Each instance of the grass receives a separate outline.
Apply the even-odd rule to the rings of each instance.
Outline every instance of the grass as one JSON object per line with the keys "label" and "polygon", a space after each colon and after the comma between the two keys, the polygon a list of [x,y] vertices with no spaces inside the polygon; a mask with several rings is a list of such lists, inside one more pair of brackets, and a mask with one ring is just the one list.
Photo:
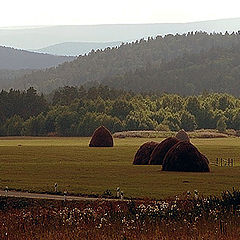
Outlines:
{"label": "grass", "polygon": [[73,240],[71,239],[120,240],[168,240],[172,239],[185,240],[191,239],[226,240],[236,240],[240,238],[240,191],[224,192],[221,197],[208,198],[204,198],[187,194],[175,199],[158,201],[145,200],[125,202],[93,201],[65,201],[22,199],[0,197],[0,239],[36,240],[43,239],[53,240],[58,239]]}
{"label": "grass", "polygon": [[[192,191],[197,188],[201,194],[208,195],[218,195],[223,191],[234,187],[239,188],[240,180],[240,138],[199,139],[193,139],[192,141],[199,149],[203,153],[208,157],[211,163],[215,163],[216,157],[231,158],[235,158],[235,167],[219,167],[211,165],[211,173],[187,173],[165,172],[161,172],[161,166],[133,166],[132,163],[135,153],[140,145],[150,139],[136,138],[115,139],[115,148],[88,148],[89,138],[0,138],[0,188],[4,189],[7,185],[9,188],[33,191],[54,191],[54,182],[58,183],[60,192],[66,190],[71,193],[98,194],[102,194],[107,188],[114,192],[118,186],[123,190],[125,195],[129,197],[164,198],[177,195],[189,190]],[[154,139],[154,141],[160,141],[163,139]]]}

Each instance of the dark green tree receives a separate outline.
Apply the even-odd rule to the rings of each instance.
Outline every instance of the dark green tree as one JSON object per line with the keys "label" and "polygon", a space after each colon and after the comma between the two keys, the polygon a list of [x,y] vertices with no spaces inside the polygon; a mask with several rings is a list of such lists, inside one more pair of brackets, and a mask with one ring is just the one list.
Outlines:
{"label": "dark green tree", "polygon": [[193,115],[186,111],[184,111],[181,116],[181,128],[187,131],[192,131],[196,129],[197,127],[196,120],[194,116],[195,115]]}

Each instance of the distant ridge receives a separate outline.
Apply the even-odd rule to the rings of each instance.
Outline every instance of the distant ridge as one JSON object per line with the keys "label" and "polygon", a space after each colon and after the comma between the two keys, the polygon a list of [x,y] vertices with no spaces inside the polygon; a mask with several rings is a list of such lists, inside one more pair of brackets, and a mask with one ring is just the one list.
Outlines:
{"label": "distant ridge", "polygon": [[52,45],[48,47],[35,50],[34,51],[34,52],[52,54],[52,55],[69,56],[74,56],[83,55],[88,53],[92,50],[102,49],[103,50],[108,47],[114,47],[122,45],[120,41],[117,42],[69,42]]}
{"label": "distant ridge", "polygon": [[174,34],[178,33],[180,34],[193,31],[205,31],[209,33],[212,32],[238,31],[240,28],[240,18],[235,18],[231,19],[223,19],[197,22],[183,23],[164,23],[142,24],[129,24],[83,25],[55,26],[28,28],[11,29],[11,28],[0,29],[0,45],[10,46],[23,49],[37,49],[44,48],[51,45],[67,42],[110,42],[121,41],[125,42],[150,37],[156,37],[157,35]]}
{"label": "distant ridge", "polygon": [[23,50],[0,46],[0,69],[16,70],[23,69],[43,69],[51,67],[57,66],[62,63],[73,60],[75,58],[73,57],[59,56],[55,56],[47,54],[37,53],[32,52]]}

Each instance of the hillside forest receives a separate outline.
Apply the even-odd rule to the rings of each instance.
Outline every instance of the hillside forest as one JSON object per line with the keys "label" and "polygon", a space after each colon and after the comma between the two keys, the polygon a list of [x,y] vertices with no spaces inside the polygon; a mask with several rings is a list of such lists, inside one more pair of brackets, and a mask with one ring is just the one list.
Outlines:
{"label": "hillside forest", "polygon": [[139,93],[147,91],[154,91],[159,94],[166,93],[171,93],[183,95],[198,95],[206,90],[210,92],[225,92],[239,97],[240,91],[239,85],[240,73],[240,32],[230,33],[223,33],[190,32],[185,34],[167,35],[154,38],[143,39],[130,43],[123,43],[119,46],[104,49],[106,50],[93,50],[89,53],[79,57],[72,61],[61,64],[57,67],[49,68],[45,70],[36,70],[7,82],[7,87],[17,89],[25,89],[32,87],[41,92],[48,93],[60,87],[69,86],[99,86],[100,84],[117,89],[129,90]]}
{"label": "hillside forest", "polygon": [[34,88],[30,88],[24,91],[17,90],[1,91],[0,96],[0,120],[1,124],[0,133],[1,136],[84,136],[90,136],[98,126],[103,125],[107,127],[112,133],[125,130],[146,130],[177,131],[182,128],[188,131],[205,128],[206,129],[217,129],[223,133],[227,128],[231,129],[240,130],[240,99],[228,94],[204,92],[197,96],[188,96],[184,97],[176,94],[170,94],[136,93],[128,91],[119,90],[100,85],[99,87],[84,88],[83,86],[79,87],[64,87],[57,90],[48,95],[39,95]]}

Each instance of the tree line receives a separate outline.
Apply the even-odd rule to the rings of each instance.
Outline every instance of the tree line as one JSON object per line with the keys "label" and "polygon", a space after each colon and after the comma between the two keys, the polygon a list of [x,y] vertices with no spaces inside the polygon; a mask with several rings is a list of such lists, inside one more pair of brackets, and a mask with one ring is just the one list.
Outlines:
{"label": "tree line", "polygon": [[228,128],[238,130],[240,130],[240,99],[228,94],[220,93],[209,93],[205,92],[199,95],[186,97],[175,94],[156,94],[146,93],[138,94],[121,90],[112,89],[104,86],[92,87],[87,89],[83,87],[70,87],[66,86],[57,90],[48,96],[39,95],[33,87],[25,91],[13,90],[0,92],[0,120],[1,124],[0,131],[0,136],[49,136],[53,135],[60,136],[90,136],[98,126],[103,125],[107,127],[112,132],[134,130],[146,130],[177,131],[182,128],[187,131],[191,131],[197,129],[217,129],[223,132]]}

